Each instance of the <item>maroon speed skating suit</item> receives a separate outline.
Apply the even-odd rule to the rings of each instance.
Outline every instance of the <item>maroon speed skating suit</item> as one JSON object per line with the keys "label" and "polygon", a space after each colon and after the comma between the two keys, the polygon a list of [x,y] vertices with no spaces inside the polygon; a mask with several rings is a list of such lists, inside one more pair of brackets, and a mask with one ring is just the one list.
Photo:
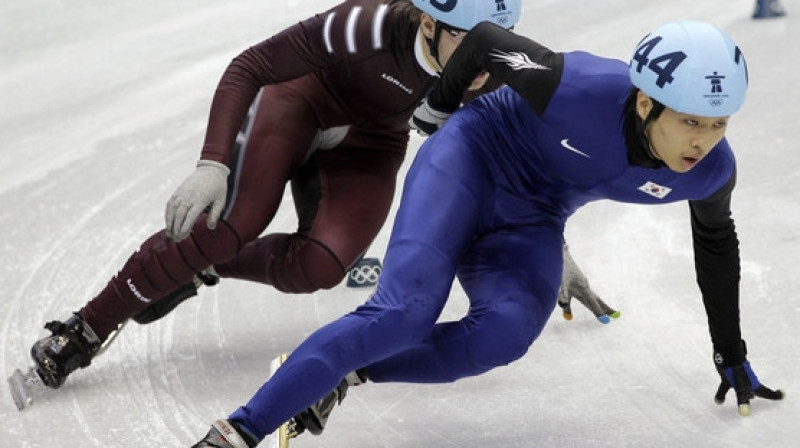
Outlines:
{"label": "maroon speed skating suit", "polygon": [[[419,29],[419,12],[407,1],[352,0],[299,23],[243,52],[233,60],[220,80],[213,102],[201,158],[223,163],[230,168],[227,206],[215,230],[208,230],[204,216],[197,220],[189,237],[176,244],[162,230],[146,240],[96,298],[78,312],[102,340],[121,323],[193,279],[194,274],[214,264],[219,275],[266,283],[283,292],[302,293],[334,287],[367,249],[385,221],[394,195],[397,172],[403,160],[409,136],[408,119],[437,76],[423,54]],[[286,184],[290,182],[300,225],[295,233],[261,235],[277,213]]]}

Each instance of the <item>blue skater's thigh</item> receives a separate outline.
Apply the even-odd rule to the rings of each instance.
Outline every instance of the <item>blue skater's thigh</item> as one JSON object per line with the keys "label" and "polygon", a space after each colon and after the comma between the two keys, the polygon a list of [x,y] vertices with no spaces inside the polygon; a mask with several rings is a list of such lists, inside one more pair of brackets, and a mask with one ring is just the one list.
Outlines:
{"label": "blue skater's thigh", "polygon": [[458,277],[470,301],[470,311],[465,319],[467,327],[472,329],[466,344],[468,350],[466,357],[476,370],[486,370],[509,363],[523,356],[533,342],[540,334],[554,309],[562,274],[562,231],[547,224],[499,231],[483,237],[465,255],[458,271]]}
{"label": "blue skater's thigh", "polygon": [[[479,153],[471,152],[467,142],[460,142],[454,138],[443,139],[433,136],[421,148],[408,175],[384,260],[384,266],[376,293],[361,311],[368,311],[373,308],[401,310],[405,316],[406,327],[395,330],[412,331],[417,342],[428,336],[448,298],[460,256],[482,231],[493,210],[495,185],[494,178]],[[409,335],[402,335],[408,341]]]}
{"label": "blue skater's thigh", "polygon": [[[444,132],[437,132],[427,140],[420,149],[406,177],[400,204],[396,214],[385,260],[385,270],[396,269],[395,263],[402,263],[402,259],[420,255],[419,251],[410,252],[396,247],[410,241],[430,252],[437,252],[449,261],[454,272],[459,256],[472,241],[477,232],[481,232],[491,221],[495,203],[496,175],[488,166],[481,153],[474,147],[475,143],[461,140],[459,135],[448,135]],[[395,257],[401,259],[394,263]]]}
{"label": "blue skater's thigh", "polygon": [[[478,152],[455,136],[439,139],[433,137],[421,148],[408,176],[384,261],[384,269],[373,297],[353,312],[332,322],[313,333],[294,351],[268,382],[263,385],[247,405],[236,411],[232,417],[245,424],[259,435],[270,433],[281,424],[329,392],[348,373],[404,352],[425,347],[448,296],[460,257],[480,232],[493,211],[494,191],[494,178]],[[404,369],[415,369],[413,364],[403,364],[398,371],[401,377]]]}
{"label": "blue skater's thigh", "polygon": [[470,249],[464,253],[458,271],[459,278],[470,301],[470,312],[460,321],[438,323],[423,343],[367,367],[370,377],[377,382],[408,382],[431,383],[451,382],[464,377],[477,375],[520,358],[541,332],[555,306],[562,266],[562,236],[559,228],[545,226],[532,226],[487,234],[474,241]]}

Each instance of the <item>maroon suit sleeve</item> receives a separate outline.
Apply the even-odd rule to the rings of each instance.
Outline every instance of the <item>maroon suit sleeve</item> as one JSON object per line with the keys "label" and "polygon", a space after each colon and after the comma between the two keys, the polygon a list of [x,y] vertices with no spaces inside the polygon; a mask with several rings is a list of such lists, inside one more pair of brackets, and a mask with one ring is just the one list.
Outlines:
{"label": "maroon suit sleeve", "polygon": [[230,159],[230,150],[240,126],[246,116],[249,107],[261,87],[295,78],[325,67],[330,61],[329,53],[320,49],[322,43],[322,25],[320,16],[316,16],[308,20],[301,22],[262,42],[247,49],[232,60],[219,81],[212,103],[204,144],[200,158],[228,164]]}

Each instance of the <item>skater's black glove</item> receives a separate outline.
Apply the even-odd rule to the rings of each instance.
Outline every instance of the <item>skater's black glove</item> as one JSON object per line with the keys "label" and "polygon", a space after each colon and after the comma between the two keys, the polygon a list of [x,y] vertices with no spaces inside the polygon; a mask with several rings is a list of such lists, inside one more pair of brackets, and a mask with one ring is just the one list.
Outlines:
{"label": "skater's black glove", "polygon": [[739,415],[746,416],[750,415],[750,399],[756,397],[772,400],[782,400],[785,396],[784,390],[773,390],[761,384],[746,357],[746,346],[744,340],[723,350],[715,351],[714,360],[716,368],[722,380],[714,397],[715,403],[720,404],[724,403],[728,389],[734,389],[736,395]]}

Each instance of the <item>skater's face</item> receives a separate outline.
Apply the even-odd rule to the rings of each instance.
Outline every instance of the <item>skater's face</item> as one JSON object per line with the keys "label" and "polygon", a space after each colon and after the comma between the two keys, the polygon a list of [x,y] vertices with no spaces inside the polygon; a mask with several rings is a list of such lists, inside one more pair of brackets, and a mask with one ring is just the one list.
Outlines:
{"label": "skater's face", "polygon": [[442,25],[438,41],[438,59],[431,56],[430,50],[427,46],[427,43],[433,41],[436,33],[437,22],[427,13],[423,13],[421,17],[421,29],[425,38],[426,48],[429,58],[437,67],[437,71],[441,71],[447,63],[452,54],[464,38],[467,32],[463,30],[446,25]]}
{"label": "skater's face", "polygon": [[[436,30],[436,22],[430,15],[423,13],[421,19],[421,28],[424,36],[426,37],[425,46],[428,58],[435,66],[439,73],[443,70],[453,53],[458,47],[466,35],[467,31],[442,24],[438,44],[438,59],[431,56],[429,48],[427,46],[427,41],[433,40]],[[473,90],[481,88],[488,78],[489,74],[487,72],[483,72],[475,78],[469,90]]]}
{"label": "skater's face", "polygon": [[[726,130],[729,117],[704,117],[676,112],[666,107],[658,118],[649,123],[645,131],[653,155],[658,159],[664,162],[669,169],[680,173],[687,172],[699,163],[723,138]],[[637,111],[640,117],[644,120],[653,106],[652,98],[640,91],[637,97]]]}

